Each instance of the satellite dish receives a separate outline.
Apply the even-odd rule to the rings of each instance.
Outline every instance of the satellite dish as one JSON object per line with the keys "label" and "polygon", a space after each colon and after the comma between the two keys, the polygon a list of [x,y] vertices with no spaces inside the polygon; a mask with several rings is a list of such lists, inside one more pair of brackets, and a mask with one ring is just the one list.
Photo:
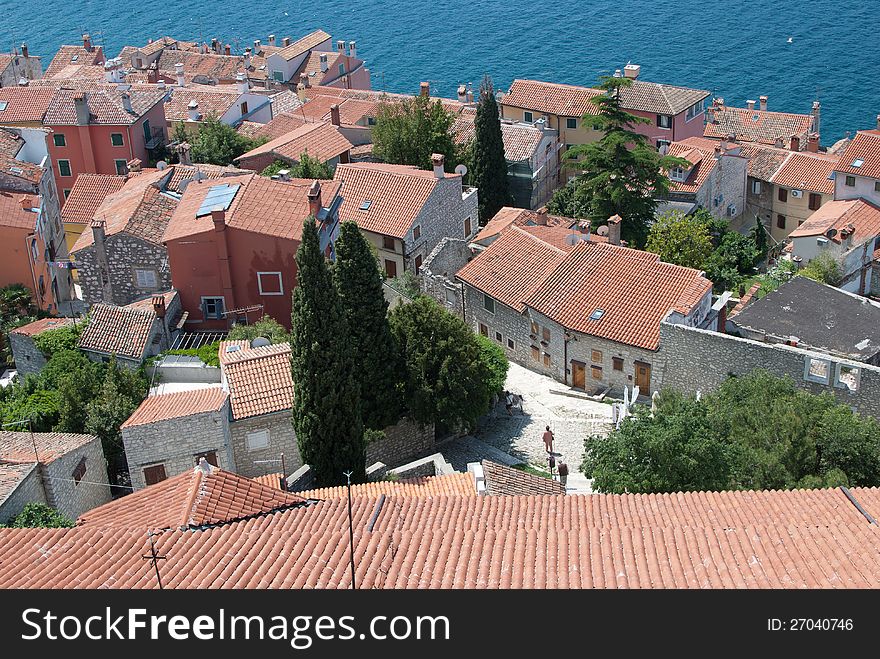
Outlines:
{"label": "satellite dish", "polygon": [[169,164],[165,161],[159,161],[155,164],[158,170],[163,170],[167,168]]}
{"label": "satellite dish", "polygon": [[462,164],[458,164],[455,169],[455,173],[462,176],[466,175],[468,171],[466,165]]}
{"label": "satellite dish", "polygon": [[251,348],[256,348],[263,347],[271,345],[269,339],[262,337],[257,337],[251,341]]}
{"label": "satellite dish", "polygon": [[601,236],[607,236],[608,234],[608,226],[606,225],[601,225],[596,229],[596,233]]}
{"label": "satellite dish", "polygon": [[583,234],[579,233],[572,233],[567,235],[564,239],[564,243],[569,246],[575,245],[579,242],[583,241],[587,237]]}

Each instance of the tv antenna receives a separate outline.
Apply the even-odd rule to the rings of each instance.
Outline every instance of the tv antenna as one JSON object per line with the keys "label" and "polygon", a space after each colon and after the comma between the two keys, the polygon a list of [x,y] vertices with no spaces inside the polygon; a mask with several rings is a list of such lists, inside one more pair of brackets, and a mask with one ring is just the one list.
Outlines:
{"label": "tv antenna", "polygon": [[155,570],[159,589],[164,589],[161,579],[158,563],[159,560],[166,560],[167,556],[158,555],[155,540],[156,535],[153,531],[149,531],[148,536],[150,540],[150,554],[141,556],[145,560],[150,560]]}
{"label": "tv antenna", "polygon": [[351,573],[352,589],[356,589],[355,578],[355,566],[353,552],[354,541],[353,532],[352,504],[351,499],[351,479],[352,471],[344,472],[343,473],[347,480],[348,511],[349,523],[350,547],[350,565]]}

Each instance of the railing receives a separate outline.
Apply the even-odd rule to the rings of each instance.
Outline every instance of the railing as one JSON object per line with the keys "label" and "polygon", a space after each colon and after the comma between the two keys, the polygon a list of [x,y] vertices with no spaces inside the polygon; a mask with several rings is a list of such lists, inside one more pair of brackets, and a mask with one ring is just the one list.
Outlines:
{"label": "railing", "polygon": [[166,140],[164,129],[162,127],[159,127],[151,129],[151,135],[150,139],[146,141],[145,146],[146,150],[152,150],[163,144]]}

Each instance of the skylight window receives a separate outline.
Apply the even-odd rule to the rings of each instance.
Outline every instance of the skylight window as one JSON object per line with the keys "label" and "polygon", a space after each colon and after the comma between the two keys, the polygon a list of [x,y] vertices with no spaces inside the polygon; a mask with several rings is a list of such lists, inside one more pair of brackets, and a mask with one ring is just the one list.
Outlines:
{"label": "skylight window", "polygon": [[598,321],[599,320],[603,317],[605,312],[603,309],[597,308],[592,312],[590,316],[590,320],[594,320]]}
{"label": "skylight window", "polygon": [[360,210],[364,211],[369,210],[370,207],[372,203],[372,200],[363,200],[359,208]]}
{"label": "skylight window", "polygon": [[754,114],[752,117],[752,121],[756,122],[759,121],[760,117],[760,115],[758,114]]}
{"label": "skylight window", "polygon": [[78,55],[73,55],[71,59],[71,62],[76,62],[78,59]]}
{"label": "skylight window", "polygon": [[861,159],[857,159],[853,161],[852,166],[852,167],[857,168],[861,168],[865,162]]}
{"label": "skylight window", "polygon": [[4,101],[0,101],[0,111],[1,111],[5,110],[8,106],[8,102]]}

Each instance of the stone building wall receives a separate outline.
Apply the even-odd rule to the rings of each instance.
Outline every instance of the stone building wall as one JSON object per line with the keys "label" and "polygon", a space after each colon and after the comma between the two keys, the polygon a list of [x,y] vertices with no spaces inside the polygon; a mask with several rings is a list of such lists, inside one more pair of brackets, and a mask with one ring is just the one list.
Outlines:
{"label": "stone building wall", "polygon": [[[97,263],[95,245],[79,250],[73,256],[77,263],[80,284],[84,301],[90,305],[102,301],[124,306],[153,292],[167,290],[172,287],[167,251],[164,247],[155,245],[123,233],[119,233],[106,237],[106,251],[109,264],[112,293],[112,300],[102,300],[102,290],[100,284],[100,269]],[[155,289],[139,288],[136,284],[135,269],[154,269],[157,274],[157,285]]]}
{"label": "stone building wall", "polygon": [[11,331],[8,335],[8,340],[15,362],[16,370],[20,376],[39,373],[45,366],[47,362],[45,356],[36,346],[33,336],[18,333]]}
{"label": "stone building wall", "polygon": [[435,436],[433,423],[422,427],[414,421],[404,418],[395,425],[385,429],[385,439],[368,444],[366,452],[367,458],[366,463],[368,467],[377,462],[381,462],[390,468],[406,463],[409,459],[433,449]]}
{"label": "stone building wall", "polygon": [[5,524],[20,513],[28,503],[47,503],[45,491],[39,465],[36,463],[29,465],[30,469],[19,482],[15,489],[9,494],[5,500],[0,501],[0,524]]}
{"label": "stone building wall", "polygon": [[172,477],[192,468],[196,463],[196,457],[204,452],[216,451],[219,468],[235,471],[235,464],[232,453],[230,439],[229,409],[227,402],[220,410],[146,424],[122,428],[122,435],[132,486],[136,490],[145,487],[144,467],[164,464],[167,478]]}
{"label": "stone building wall", "polygon": [[[421,255],[423,265],[424,261],[443,238],[471,238],[479,228],[477,208],[477,193],[475,189],[464,188],[464,200],[460,178],[451,178],[439,183],[424,205],[404,239],[404,252],[406,256],[404,268],[416,273],[415,260]],[[465,236],[465,218],[470,218],[470,234]],[[413,230],[415,226],[420,226],[420,236],[416,240]]]}
{"label": "stone building wall", "polygon": [[[840,402],[847,404],[860,413],[880,418],[880,368],[831,356],[822,353],[779,344],[769,344],[695,328],[662,323],[660,346],[657,356],[657,372],[662,372],[663,386],[691,393],[697,391],[708,392],[718,388],[730,375],[745,375],[755,369],[764,369],[779,377],[790,376],[797,386],[814,394],[833,393]],[[809,359],[827,362],[830,377],[827,385],[805,379]],[[859,384],[856,392],[835,384],[839,366],[858,369]]]}
{"label": "stone building wall", "polygon": [[[280,456],[284,452],[284,470],[288,475],[303,465],[298,447],[290,410],[239,420],[235,420],[230,423],[231,443],[235,466],[234,471],[238,474],[249,478],[281,471]],[[269,430],[269,440],[266,448],[249,449],[247,445],[247,434],[264,430]]]}
{"label": "stone building wall", "polygon": [[466,239],[446,237],[434,248],[425,261],[421,273],[421,286],[424,293],[432,297],[450,312],[460,317],[464,317],[464,303],[463,284],[455,279],[455,274],[471,260],[473,256]]}
{"label": "stone building wall", "polygon": [[[69,452],[42,466],[47,503],[69,519],[75,520],[84,513],[111,500],[111,490],[108,485],[107,464],[100,439],[96,437],[91,441],[75,450]],[[82,476],[80,482],[76,482],[73,477],[74,472],[84,458],[85,472]]]}

